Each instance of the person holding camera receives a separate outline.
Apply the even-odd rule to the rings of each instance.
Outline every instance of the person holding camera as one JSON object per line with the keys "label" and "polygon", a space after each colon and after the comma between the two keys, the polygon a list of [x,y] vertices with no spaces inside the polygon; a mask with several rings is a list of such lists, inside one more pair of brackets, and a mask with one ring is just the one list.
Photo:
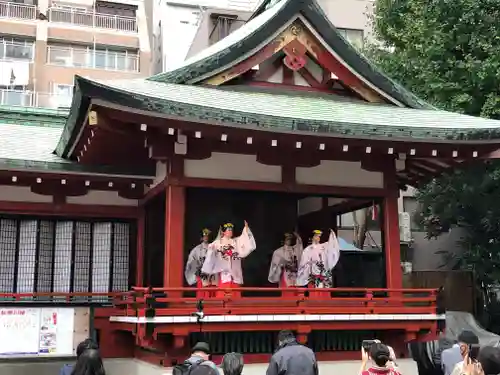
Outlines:
{"label": "person holding camera", "polygon": [[[360,375],[401,375],[395,366],[395,364],[391,358],[391,352],[389,347],[379,342],[374,342],[367,351],[363,345],[361,350],[362,352],[362,363],[360,371]],[[370,359],[373,363],[368,369],[366,368]]]}
{"label": "person holding camera", "polygon": [[[449,349],[443,351],[442,356],[442,366],[444,370],[445,374],[447,374],[447,371],[454,365],[451,375],[459,375],[463,374],[465,370],[465,366],[468,364],[464,359],[470,359],[470,350],[471,346],[475,346],[479,345],[479,339],[477,335],[472,331],[464,330],[458,336],[457,341],[458,341],[457,345]],[[452,357],[451,355],[453,352],[452,350],[460,352],[460,359],[456,355]],[[454,362],[458,360],[458,363]]]}

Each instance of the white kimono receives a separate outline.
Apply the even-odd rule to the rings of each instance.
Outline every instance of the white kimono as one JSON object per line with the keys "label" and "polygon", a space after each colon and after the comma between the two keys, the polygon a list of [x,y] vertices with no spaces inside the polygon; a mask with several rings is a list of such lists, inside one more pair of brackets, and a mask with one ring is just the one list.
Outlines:
{"label": "white kimono", "polygon": [[330,233],[328,242],[319,244],[311,244],[304,250],[299,268],[297,279],[297,285],[301,286],[305,286],[311,283],[317,287],[322,288],[333,287],[332,271],[339,259],[340,253],[340,247],[337,239],[334,233]]}
{"label": "white kimono", "polygon": [[208,248],[208,244],[202,243],[192,249],[190,253],[186,264],[185,271],[185,277],[188,285],[193,285],[197,283],[197,276],[201,279],[203,287],[204,286],[216,285],[216,275],[212,275],[208,274],[202,272],[202,267],[205,261]]}
{"label": "white kimono", "polygon": [[219,234],[216,240],[209,245],[206,258],[201,271],[208,274],[218,274],[221,283],[226,283],[233,282],[240,285],[244,284],[241,265],[241,259],[247,257],[256,247],[256,242],[249,228],[245,226],[240,237],[228,239],[223,237]]}
{"label": "white kimono", "polygon": [[282,275],[284,275],[286,286],[296,286],[297,275],[303,251],[303,246],[301,238],[297,236],[297,243],[293,246],[285,245],[274,251],[268,277],[269,282],[274,283],[280,283]]}

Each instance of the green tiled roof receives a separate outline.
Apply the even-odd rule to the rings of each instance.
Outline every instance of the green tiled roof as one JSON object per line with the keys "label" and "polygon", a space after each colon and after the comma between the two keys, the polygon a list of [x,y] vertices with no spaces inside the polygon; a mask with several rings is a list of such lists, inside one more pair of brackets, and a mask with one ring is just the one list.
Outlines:
{"label": "green tiled roof", "polygon": [[29,125],[51,127],[57,127],[62,128],[67,120],[69,110],[53,109],[33,107],[9,106],[0,105],[0,122],[5,124],[7,123],[12,124]]}
{"label": "green tiled roof", "polygon": [[[377,137],[396,140],[444,141],[500,139],[500,121],[472,117],[438,110],[417,97],[383,74],[340,35],[315,0],[281,0],[264,10],[259,10],[253,19],[230,35],[173,70],[146,79],[122,80],[99,82],[77,76],[75,80],[75,91],[69,116],[56,149],[58,155],[68,158],[83,125],[92,99],[98,99],[125,107],[163,114],[167,117],[211,124],[267,131],[285,132],[341,137]],[[245,90],[229,85],[218,88],[195,85],[249,57],[278,36],[280,32],[299,17],[313,26],[314,30],[335,53],[368,82],[399,102],[402,106],[374,104],[364,102],[346,101],[335,95],[328,95],[270,92]]]}
{"label": "green tiled roof", "polygon": [[431,105],[417,97],[384,74],[345,39],[330,21],[316,0],[282,0],[265,10],[268,4],[264,2],[262,11],[257,10],[255,17],[225,38],[184,62],[181,66],[172,70],[152,76],[147,80],[169,83],[193,84],[198,83],[209,77],[233,66],[249,57],[262,48],[264,43],[273,41],[286,26],[300,15],[310,23],[315,30],[330,48],[355,71],[366,80],[396,100],[408,107],[434,109]]}
{"label": "green tiled roof", "polygon": [[[77,83],[82,95],[104,100],[113,103],[163,114],[196,122],[205,121],[215,124],[259,130],[308,134],[339,137],[352,136],[363,138],[376,136],[396,140],[446,140],[500,139],[500,121],[437,110],[404,108],[386,104],[377,104],[351,99],[347,99],[334,95],[319,95],[315,93],[279,92],[253,88],[248,86],[236,87],[232,86],[214,87],[171,84],[141,79],[101,82],[93,81],[79,77]],[[74,134],[74,129],[67,129],[69,133]]]}

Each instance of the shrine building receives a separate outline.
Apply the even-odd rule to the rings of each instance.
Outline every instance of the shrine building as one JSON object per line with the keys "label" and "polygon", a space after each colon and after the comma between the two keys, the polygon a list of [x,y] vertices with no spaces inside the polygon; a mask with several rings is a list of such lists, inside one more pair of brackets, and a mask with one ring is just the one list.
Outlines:
{"label": "shrine building", "polygon": [[[265,361],[274,348],[276,332],[284,328],[296,331],[299,340],[316,350],[319,360],[358,358],[361,339],[382,338],[404,355],[406,341],[434,339],[444,327],[437,291],[428,289],[403,289],[397,202],[400,189],[425,183],[441,173],[492,157],[500,147],[499,121],[442,111],[425,102],[388,77],[339,34],[315,0],[264,1],[248,23],[175,69],[148,78],[100,81],[77,76],[70,114],[51,111],[16,109],[2,115],[10,120],[0,127],[0,294],[4,305],[47,299],[52,303],[81,303],[93,306],[93,321],[104,357],[135,357],[166,366],[185,356],[193,342],[202,337],[210,342],[216,355],[231,351],[245,352],[247,361]],[[336,230],[336,216],[366,207],[379,206],[383,242],[382,251],[341,252],[329,298],[313,298],[303,289],[292,299],[266,280],[273,251],[280,246],[284,233],[297,229],[306,244],[313,229]],[[222,223],[233,222],[238,235],[247,220],[258,247],[243,263],[245,281],[240,299],[229,297],[204,300],[202,326],[192,314],[198,310],[195,290],[184,281],[184,267],[189,251],[199,243],[201,229],[207,227],[215,234]]]}

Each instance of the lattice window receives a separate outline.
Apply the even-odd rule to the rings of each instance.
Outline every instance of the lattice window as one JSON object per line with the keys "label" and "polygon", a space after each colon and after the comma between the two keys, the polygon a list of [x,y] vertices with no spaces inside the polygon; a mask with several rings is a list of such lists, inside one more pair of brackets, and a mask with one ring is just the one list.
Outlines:
{"label": "lattice window", "polygon": [[69,293],[71,284],[71,260],[73,241],[73,221],[56,222],[55,244],[54,265],[54,272],[53,291],[58,292]]}
{"label": "lattice window", "polygon": [[[110,291],[124,291],[128,289],[131,231],[130,223],[68,221],[46,220],[35,220],[0,218],[0,293],[43,293],[58,292],[65,293],[74,292],[78,293],[95,292],[106,293]],[[88,297],[81,297],[79,301],[86,302]],[[100,297],[96,302],[105,301]]]}
{"label": "lattice window", "polygon": [[17,293],[33,293],[35,285],[35,265],[37,246],[37,242],[38,222],[33,220],[24,220],[20,222],[19,233],[18,259],[17,284]]}
{"label": "lattice window", "polygon": [[130,228],[129,224],[123,223],[114,223],[113,254],[112,286],[112,291],[127,291],[129,286],[128,284],[129,272],[129,263],[130,241]]}
{"label": "lattice window", "polygon": [[37,287],[36,291],[40,293],[46,293],[51,292],[52,288],[53,270],[54,246],[54,233],[55,223],[50,221],[40,221],[39,226],[39,247],[38,256]]}
{"label": "lattice window", "polygon": [[93,235],[92,280],[92,292],[109,292],[110,271],[111,251],[111,245],[112,223],[95,223],[93,227]]}
{"label": "lattice window", "polygon": [[14,291],[15,263],[17,243],[17,220],[1,219],[0,222],[0,292],[5,293],[13,293]]}
{"label": "lattice window", "polygon": [[90,259],[92,248],[92,227],[91,223],[85,222],[76,222],[75,227],[75,244],[73,284],[73,292],[79,292],[83,293],[89,291],[90,275]]}

